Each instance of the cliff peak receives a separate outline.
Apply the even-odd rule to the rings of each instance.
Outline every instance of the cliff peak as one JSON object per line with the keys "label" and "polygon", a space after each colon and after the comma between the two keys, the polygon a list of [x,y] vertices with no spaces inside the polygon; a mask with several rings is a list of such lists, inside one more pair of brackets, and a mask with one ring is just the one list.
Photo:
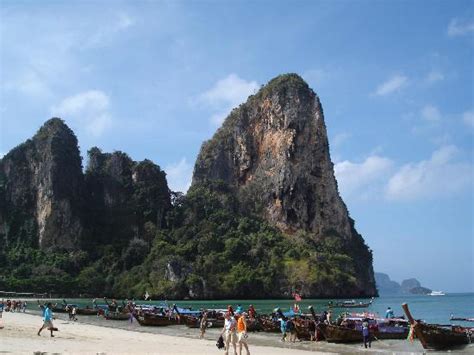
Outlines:
{"label": "cliff peak", "polygon": [[210,186],[214,182],[222,182],[232,189],[238,198],[242,210],[260,216],[286,234],[293,235],[300,231],[310,233],[315,242],[328,237],[334,237],[342,242],[350,253],[360,253],[359,257],[365,261],[359,265],[364,281],[375,292],[374,278],[371,263],[371,255],[362,238],[355,229],[346,207],[339,194],[330,155],[323,110],[318,97],[302,78],[296,74],[284,74],[273,79],[245,103],[233,110],[222,126],[211,139],[203,144],[195,165],[192,186],[204,184]]}

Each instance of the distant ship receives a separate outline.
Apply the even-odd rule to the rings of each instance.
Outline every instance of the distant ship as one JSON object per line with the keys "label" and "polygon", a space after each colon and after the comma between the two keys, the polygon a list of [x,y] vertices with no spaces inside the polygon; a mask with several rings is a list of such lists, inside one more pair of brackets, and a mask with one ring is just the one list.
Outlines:
{"label": "distant ship", "polygon": [[445,294],[444,292],[440,291],[433,291],[429,294],[427,295],[434,296],[444,296]]}

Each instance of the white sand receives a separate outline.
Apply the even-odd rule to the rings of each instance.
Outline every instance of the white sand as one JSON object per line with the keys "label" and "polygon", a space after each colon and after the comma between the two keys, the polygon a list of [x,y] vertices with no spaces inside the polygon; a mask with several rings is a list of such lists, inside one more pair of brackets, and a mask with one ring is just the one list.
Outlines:
{"label": "white sand", "polygon": [[[42,323],[41,317],[29,314],[4,312],[0,324],[4,326],[0,331],[0,353],[26,354],[41,353],[65,353],[70,354],[74,353],[107,354],[184,354],[189,355],[224,354],[224,351],[216,349],[215,341],[194,339],[167,335],[145,333],[77,323],[69,323],[59,319],[54,322],[55,327],[59,327],[59,332],[55,332],[55,337],[51,338],[48,330],[44,329],[40,337],[36,334]],[[297,355],[312,354],[326,354],[322,352],[259,346],[253,346],[250,339],[249,346],[252,355],[266,355],[293,354]],[[231,350],[228,354],[234,354]]]}

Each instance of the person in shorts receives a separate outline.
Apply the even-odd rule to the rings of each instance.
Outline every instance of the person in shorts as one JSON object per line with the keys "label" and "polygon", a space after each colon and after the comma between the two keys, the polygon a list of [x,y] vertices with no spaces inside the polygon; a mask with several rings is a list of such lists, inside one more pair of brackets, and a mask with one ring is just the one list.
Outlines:
{"label": "person in shorts", "polygon": [[54,326],[52,322],[53,317],[52,312],[52,304],[48,303],[46,307],[44,308],[43,313],[43,323],[42,327],[38,331],[37,335],[40,336],[41,331],[46,328],[50,330],[51,334],[51,337],[54,337],[53,332],[55,330],[57,330]]}
{"label": "person in shorts", "polygon": [[247,313],[244,312],[239,318],[237,322],[237,339],[239,350],[238,355],[242,355],[242,347],[244,347],[247,355],[251,355],[250,354],[247,342]]}
{"label": "person in shorts", "polygon": [[225,355],[229,355],[229,352],[230,345],[231,343],[234,349],[234,355],[237,355],[236,340],[236,327],[237,323],[234,317],[230,315],[230,312],[227,312],[225,316],[225,321],[224,326],[222,330],[221,335],[223,335],[225,343]]}

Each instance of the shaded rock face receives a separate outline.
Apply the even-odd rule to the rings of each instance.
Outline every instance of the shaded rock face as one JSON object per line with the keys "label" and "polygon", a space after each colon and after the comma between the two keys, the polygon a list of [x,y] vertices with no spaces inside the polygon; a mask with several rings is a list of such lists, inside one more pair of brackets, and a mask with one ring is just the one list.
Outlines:
{"label": "shaded rock face", "polygon": [[203,144],[195,165],[192,185],[208,184],[212,181],[222,181],[233,189],[238,196],[243,213],[256,213],[290,236],[300,230],[310,233],[316,242],[328,234],[335,235],[342,240],[348,252],[354,259],[361,289],[370,294],[376,293],[371,254],[361,237],[354,228],[346,207],[339,194],[329,151],[328,141],[323,112],[319,98],[300,77],[292,73],[275,78],[238,108],[233,110],[222,126],[211,139]]}
{"label": "shaded rock face", "polygon": [[146,226],[151,239],[155,231],[164,225],[166,212],[171,208],[170,196],[165,173],[156,165],[150,161],[135,162],[122,152],[102,153],[97,147],[89,151],[89,163],[85,175],[82,170],[82,162],[79,151],[77,139],[71,129],[59,118],[53,118],[46,122],[33,138],[15,148],[0,160],[0,238],[5,242],[1,244],[5,249],[19,244],[49,250],[77,250],[90,248],[100,243],[109,243],[122,242],[123,247],[135,237],[144,237]]}
{"label": "shaded rock face", "polygon": [[148,160],[136,162],[123,152],[103,153],[99,149],[94,147],[89,152],[89,161],[86,172],[86,185],[88,194],[89,216],[92,223],[94,243],[113,243],[123,241],[127,242],[135,237],[141,237],[144,233],[145,223],[149,222],[159,229],[165,225],[165,214],[171,207],[170,194],[166,179],[166,174],[156,165]]}
{"label": "shaded rock face", "polygon": [[0,185],[2,202],[0,221],[2,225],[0,232],[6,246],[13,245],[21,240],[31,246],[38,246],[43,249],[56,249],[73,250],[79,248],[84,229],[82,217],[84,185],[80,155],[75,135],[59,118],[53,118],[45,123],[33,138],[9,152],[1,161],[0,166],[1,181]]}

